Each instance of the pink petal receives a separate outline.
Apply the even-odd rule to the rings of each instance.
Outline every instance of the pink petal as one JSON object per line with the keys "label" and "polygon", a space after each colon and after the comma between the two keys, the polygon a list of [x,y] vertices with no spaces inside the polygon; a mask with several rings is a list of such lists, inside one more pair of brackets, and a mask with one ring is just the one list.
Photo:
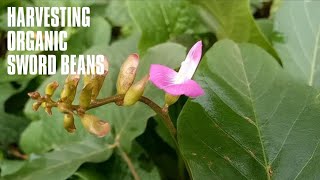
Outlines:
{"label": "pink petal", "polygon": [[184,83],[180,84],[175,84],[165,87],[164,88],[165,91],[170,94],[175,95],[185,95],[194,98],[200,96],[204,94],[204,90],[202,89],[198,83],[192,80],[189,80]]}
{"label": "pink petal", "polygon": [[198,41],[190,50],[187,55],[186,59],[182,63],[180,69],[178,73],[178,77],[176,80],[176,82],[181,83],[190,79],[191,79],[196,70],[201,58],[202,50],[202,41]]}
{"label": "pink petal", "polygon": [[149,80],[156,86],[161,89],[162,89],[165,87],[172,85],[174,82],[175,77],[177,76],[177,72],[165,66],[157,64],[152,64],[150,68],[150,76]]}
{"label": "pink petal", "polygon": [[201,58],[202,52],[202,41],[198,41],[197,43],[193,45],[193,46],[189,51],[187,55],[186,60],[188,59],[189,60],[196,62],[198,64]]}

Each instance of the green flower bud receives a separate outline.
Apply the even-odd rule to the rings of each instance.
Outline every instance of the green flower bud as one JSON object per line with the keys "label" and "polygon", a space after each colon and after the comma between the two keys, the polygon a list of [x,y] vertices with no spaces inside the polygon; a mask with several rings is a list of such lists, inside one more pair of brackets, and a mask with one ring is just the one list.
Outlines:
{"label": "green flower bud", "polygon": [[109,123],[105,122],[101,120],[97,117],[93,115],[85,114],[80,117],[81,119],[81,121],[86,130],[95,135],[99,137],[103,137],[110,131],[110,127]]}
{"label": "green flower bud", "polygon": [[43,103],[41,102],[35,102],[34,104],[33,102],[32,109],[35,111],[37,111],[41,105]]}
{"label": "green flower bud", "polygon": [[130,87],[126,94],[125,95],[123,103],[124,106],[129,106],[135,104],[143,94],[146,86],[149,79],[149,75],[146,75],[146,76],[136,83]]}
{"label": "green flower bud", "polygon": [[28,95],[31,99],[36,100],[39,98],[41,97],[39,96],[41,96],[39,92],[35,91],[36,92],[29,92]]}
{"label": "green flower bud", "polygon": [[131,54],[127,59],[122,65],[120,69],[120,70],[117,81],[117,93],[120,94],[125,94],[131,86],[133,84],[136,74],[137,69],[139,62],[139,56],[136,54]]}
{"label": "green flower bud", "polygon": [[99,74],[89,75],[85,75],[84,78],[84,86],[85,86],[90,83],[92,84],[92,91],[91,100],[96,100],[97,96],[98,96],[100,91],[102,87],[106,76],[107,76],[108,72],[109,65],[107,59],[105,58],[103,63],[104,67],[104,73],[100,75]]}
{"label": "green flower bud", "polygon": [[168,107],[176,102],[178,101],[176,100],[178,100],[180,96],[176,96],[166,93],[165,96],[165,106]]}
{"label": "green flower bud", "polygon": [[76,129],[74,122],[74,116],[71,114],[65,114],[64,117],[64,126],[65,130],[66,130],[70,133],[74,133]]}
{"label": "green flower bud", "polygon": [[78,75],[70,75],[66,78],[65,82],[64,87],[61,93],[60,98],[62,102],[65,102],[71,104],[73,101],[76,95],[76,92],[79,80],[80,80],[80,76]]}
{"label": "green flower bud", "polygon": [[90,105],[91,101],[92,91],[93,87],[91,83],[90,83],[86,85],[82,90],[79,97],[79,104],[82,109],[86,110]]}
{"label": "green flower bud", "polygon": [[50,83],[46,86],[45,93],[46,95],[50,97],[52,96],[59,85],[57,81],[55,81]]}

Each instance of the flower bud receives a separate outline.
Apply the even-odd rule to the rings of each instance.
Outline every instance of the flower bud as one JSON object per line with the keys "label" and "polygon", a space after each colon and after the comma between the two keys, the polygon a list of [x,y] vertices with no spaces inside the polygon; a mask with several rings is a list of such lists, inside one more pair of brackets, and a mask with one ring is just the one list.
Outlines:
{"label": "flower bud", "polygon": [[74,116],[71,114],[65,114],[64,117],[64,122],[63,122],[64,124],[64,128],[70,133],[74,133],[76,129],[74,122]]}
{"label": "flower bud", "polygon": [[178,101],[176,100],[178,100],[180,96],[176,96],[166,93],[165,96],[165,106],[168,107],[176,102]]}
{"label": "flower bud", "polygon": [[131,54],[127,59],[122,65],[120,69],[120,70],[117,81],[117,93],[120,94],[125,94],[131,86],[134,81],[136,74],[137,69],[139,62],[139,56],[136,54]]}
{"label": "flower bud", "polygon": [[46,108],[45,106],[45,111],[48,115],[52,115],[52,107],[48,106]]}
{"label": "flower bud", "polygon": [[41,105],[43,103],[41,102],[35,102],[34,104],[33,102],[32,109],[35,111],[37,111]]}
{"label": "flower bud", "polygon": [[129,106],[135,104],[143,94],[145,88],[149,79],[149,75],[147,75],[144,77],[139,81],[130,87],[126,94],[125,95],[123,102],[124,107],[125,106]]}
{"label": "flower bud", "polygon": [[57,81],[55,81],[50,83],[46,86],[45,93],[46,95],[50,97],[52,96],[59,85]]}
{"label": "flower bud", "polygon": [[78,75],[70,75],[66,78],[65,82],[64,87],[61,93],[60,97],[61,101],[71,104],[73,101],[76,95],[76,92],[79,80],[80,80],[80,76]]}
{"label": "flower bud", "polygon": [[108,74],[109,68],[109,63],[106,57],[105,58],[103,63],[104,67],[104,74],[102,75],[106,76]]}
{"label": "flower bud", "polygon": [[35,91],[36,92],[29,92],[28,95],[31,99],[36,100],[41,96],[39,92]]}
{"label": "flower bud", "polygon": [[99,137],[103,137],[110,131],[110,127],[109,123],[102,121],[97,117],[93,115],[85,114],[80,117],[81,119],[81,121],[86,130],[95,135]]}
{"label": "flower bud", "polygon": [[90,83],[86,85],[82,90],[79,97],[79,104],[81,108],[85,110],[86,109],[88,108],[91,102],[91,98],[92,92],[93,87],[91,83]]}

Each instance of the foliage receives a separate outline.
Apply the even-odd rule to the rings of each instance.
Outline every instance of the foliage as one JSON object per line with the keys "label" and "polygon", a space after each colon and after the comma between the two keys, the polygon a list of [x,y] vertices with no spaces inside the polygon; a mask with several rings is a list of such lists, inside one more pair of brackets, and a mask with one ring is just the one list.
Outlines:
{"label": "foliage", "polygon": [[[97,0],[93,1],[63,0],[52,1],[36,0],[21,1],[12,0],[0,2],[0,92],[0,179],[129,179],[136,178],[131,167],[141,179],[314,179],[320,178],[319,159],[320,125],[318,120],[320,115],[320,20],[320,2],[315,0],[294,1],[230,0],[226,1],[196,0]],[[89,6],[92,12],[90,28],[65,28],[69,32],[67,52],[52,52],[56,54],[104,54],[110,62],[109,72],[98,98],[102,98],[116,94],[116,83],[120,67],[129,54],[136,53],[140,54],[140,62],[136,80],[149,73],[150,64],[161,64],[177,70],[191,45],[199,40],[203,40],[203,57],[193,79],[197,81],[205,91],[205,95],[194,99],[180,97],[179,101],[169,108],[169,113],[177,129],[177,143],[173,140],[161,118],[144,104],[138,103],[129,107],[121,107],[111,103],[88,111],[110,122],[112,131],[105,138],[98,138],[88,133],[80,124],[80,120],[76,118],[77,131],[71,135],[63,129],[63,115],[54,109],[52,117],[41,110],[37,112],[32,111],[32,101],[28,99],[27,92],[38,90],[42,93],[49,82],[57,81],[62,85],[66,77],[58,73],[52,76],[20,75],[9,76],[6,72],[6,55],[11,54],[47,54],[47,52],[6,52],[7,17],[6,6]],[[144,94],[160,106],[164,105],[164,92],[149,83]],[[55,93],[54,98],[58,98],[61,88]],[[22,30],[39,30],[35,28],[22,28]],[[263,17],[258,18],[257,14],[268,14]],[[43,30],[53,30],[53,28],[39,28]]]}

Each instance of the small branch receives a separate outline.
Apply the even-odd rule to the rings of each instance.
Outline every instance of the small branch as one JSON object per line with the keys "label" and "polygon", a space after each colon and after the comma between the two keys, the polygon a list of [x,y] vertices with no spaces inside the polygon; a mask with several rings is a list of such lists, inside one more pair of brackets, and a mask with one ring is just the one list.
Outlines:
{"label": "small branch", "polygon": [[134,166],[130,158],[129,157],[123,150],[120,146],[117,146],[120,154],[123,159],[127,164],[135,180],[140,180],[140,178],[136,171]]}
{"label": "small branch", "polygon": [[9,149],[9,153],[16,157],[21,159],[26,160],[28,159],[28,155],[21,153],[19,149],[17,147],[11,146]]}
{"label": "small branch", "polygon": [[[139,100],[141,102],[147,105],[152,109],[158,114],[162,117],[163,121],[167,127],[171,135],[176,142],[176,129],[172,122],[170,117],[168,114],[168,112],[163,111],[163,109],[151,100],[146,97],[142,96]],[[110,97],[102,99],[99,99],[94,102],[89,106],[88,110],[94,108],[107,104],[114,102],[114,103],[121,102],[123,101],[124,97],[124,95],[115,95]],[[77,108],[79,106],[74,106],[74,108]]]}
{"label": "small branch", "polygon": [[113,95],[115,96],[111,96],[107,98],[101,99],[99,99],[94,102],[89,106],[88,110],[91,109],[107,104],[114,102],[118,102],[123,101],[125,95]]}

